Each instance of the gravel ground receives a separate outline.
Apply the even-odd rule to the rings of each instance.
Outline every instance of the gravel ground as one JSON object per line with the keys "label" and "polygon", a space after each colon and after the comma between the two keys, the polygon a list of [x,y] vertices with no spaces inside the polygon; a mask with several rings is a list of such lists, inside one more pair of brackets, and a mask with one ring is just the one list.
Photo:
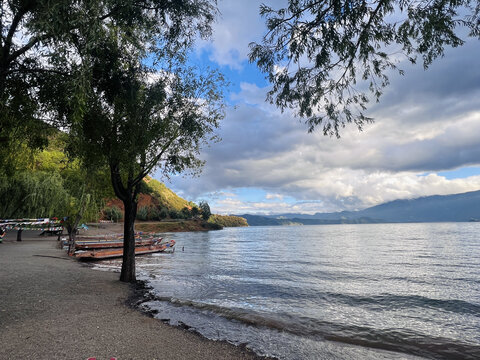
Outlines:
{"label": "gravel ground", "polygon": [[56,237],[37,237],[38,232],[23,231],[23,242],[14,242],[16,232],[9,232],[0,247],[0,359],[108,359],[115,358],[119,360],[130,359],[256,359],[254,355],[245,350],[223,342],[210,341],[184,329],[172,327],[128,307],[125,302],[132,293],[131,285],[119,282],[117,273],[96,271],[66,256],[65,251],[56,248],[57,244]]}

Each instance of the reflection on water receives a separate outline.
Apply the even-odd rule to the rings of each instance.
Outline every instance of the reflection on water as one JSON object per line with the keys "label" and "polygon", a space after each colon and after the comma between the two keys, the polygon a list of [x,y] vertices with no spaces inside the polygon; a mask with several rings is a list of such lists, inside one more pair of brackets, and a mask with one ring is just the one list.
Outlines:
{"label": "reflection on water", "polygon": [[403,358],[414,355],[432,358],[479,359],[480,353],[480,223],[443,223],[439,224],[387,224],[232,228],[221,231],[201,233],[178,233],[165,235],[177,241],[177,251],[171,255],[163,254],[137,258],[139,271],[152,287],[158,299],[144,305],[158,312],[157,317],[175,324],[184,323],[210,338],[226,340],[236,344],[245,344],[261,354],[291,359]]}

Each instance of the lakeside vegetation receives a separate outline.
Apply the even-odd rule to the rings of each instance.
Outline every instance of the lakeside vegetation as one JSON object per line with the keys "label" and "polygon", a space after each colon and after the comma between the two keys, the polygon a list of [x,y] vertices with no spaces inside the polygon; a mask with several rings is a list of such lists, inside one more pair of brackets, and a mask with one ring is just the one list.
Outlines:
{"label": "lakeside vegetation", "polygon": [[102,168],[86,172],[76,159],[69,159],[66,154],[66,148],[65,135],[59,132],[52,132],[49,138],[49,146],[42,150],[31,150],[24,146],[18,153],[15,163],[15,168],[11,169],[12,173],[4,172],[0,175],[0,195],[2,199],[0,206],[0,218],[7,218],[73,217],[78,213],[78,209],[82,206],[82,219],[86,222],[98,221],[106,199],[114,196],[109,181],[108,173]]}
{"label": "lakeside vegetation", "polygon": [[249,226],[249,225],[246,219],[242,217],[228,215],[224,215],[212,214],[207,222],[219,225],[223,227],[244,227]]}
{"label": "lakeside vegetation", "polygon": [[[83,212],[82,222],[95,222],[102,220],[122,221],[124,217],[123,203],[116,197],[111,187],[108,170],[101,168],[86,174],[77,161],[67,158],[65,136],[61,133],[55,132],[50,136],[48,147],[42,150],[32,151],[25,148],[24,152],[17,157],[15,174],[11,177],[4,174],[0,175],[0,195],[3,200],[0,204],[0,218],[30,218],[71,216],[75,211],[74,207],[79,207],[82,200],[82,190],[88,189],[89,201]],[[208,215],[207,219],[202,218],[203,210],[193,202],[183,199],[161,182],[146,175],[138,196],[138,207],[136,219],[140,221],[136,227],[138,231],[154,231],[159,232],[216,230],[224,227],[249,226],[244,219],[234,216]]]}

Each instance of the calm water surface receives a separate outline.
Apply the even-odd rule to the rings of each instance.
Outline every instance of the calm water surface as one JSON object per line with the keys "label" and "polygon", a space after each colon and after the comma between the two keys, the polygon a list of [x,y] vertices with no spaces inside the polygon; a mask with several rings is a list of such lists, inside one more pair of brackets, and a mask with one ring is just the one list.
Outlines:
{"label": "calm water surface", "polygon": [[[437,223],[433,224],[387,224],[233,228],[203,233],[176,233],[163,236],[177,240],[176,253],[137,257],[139,277],[149,283],[156,298],[142,305],[156,312],[156,317],[175,325],[183,324],[211,339],[225,340],[235,344],[244,344],[258,353],[285,359],[381,359],[425,357],[436,359],[480,359],[480,223]],[[119,265],[111,261],[102,263],[106,267]]]}

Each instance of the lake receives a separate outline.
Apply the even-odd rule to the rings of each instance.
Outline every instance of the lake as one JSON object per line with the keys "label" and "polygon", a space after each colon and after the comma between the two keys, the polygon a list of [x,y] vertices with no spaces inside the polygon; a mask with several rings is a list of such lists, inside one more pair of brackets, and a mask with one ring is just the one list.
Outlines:
{"label": "lake", "polygon": [[[156,312],[155,317],[171,324],[186,326],[208,338],[245,345],[259,354],[286,359],[400,359],[422,357],[437,359],[480,359],[480,223],[418,223],[414,224],[379,224],[233,228],[202,233],[170,233],[163,236],[177,241],[175,253],[137,257],[137,273],[152,289],[155,299],[141,305]],[[118,261],[106,261],[100,267],[118,266]]]}

